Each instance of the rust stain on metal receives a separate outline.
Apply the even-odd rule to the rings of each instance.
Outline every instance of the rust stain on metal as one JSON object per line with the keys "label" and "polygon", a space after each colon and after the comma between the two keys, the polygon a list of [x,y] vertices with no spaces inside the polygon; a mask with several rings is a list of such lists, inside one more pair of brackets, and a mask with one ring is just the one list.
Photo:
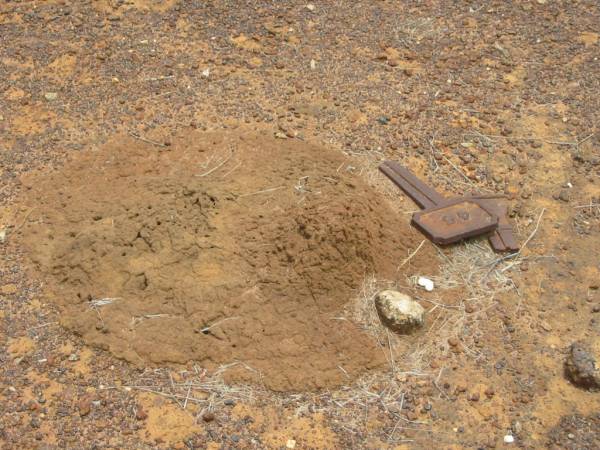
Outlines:
{"label": "rust stain on metal", "polygon": [[439,244],[450,244],[471,237],[476,236],[493,231],[498,226],[498,216],[489,213],[476,202],[465,199],[457,199],[457,200],[445,202],[441,205],[436,207],[426,209],[413,215],[413,223],[432,241]]}

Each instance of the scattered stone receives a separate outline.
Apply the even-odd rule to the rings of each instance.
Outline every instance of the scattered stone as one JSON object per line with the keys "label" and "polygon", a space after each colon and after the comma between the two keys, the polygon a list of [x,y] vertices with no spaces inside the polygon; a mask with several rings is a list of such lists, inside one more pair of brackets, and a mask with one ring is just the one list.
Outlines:
{"label": "scattered stone", "polygon": [[569,202],[570,201],[569,194],[568,190],[564,189],[560,191],[560,192],[558,195],[558,199],[565,202]]}
{"label": "scattered stone", "polygon": [[480,396],[479,392],[472,392],[468,397],[469,400],[473,402],[477,402],[480,400]]}
{"label": "scattered stone", "polygon": [[289,439],[286,443],[286,448],[289,449],[294,449],[296,445],[296,441],[293,439]]}
{"label": "scattered stone", "polygon": [[215,417],[215,415],[211,412],[206,412],[202,415],[202,419],[206,422],[210,422],[214,421]]}
{"label": "scattered stone", "polygon": [[424,277],[419,277],[417,281],[417,284],[422,287],[427,291],[432,291],[434,288],[434,282],[428,278]]}
{"label": "scattered stone", "polygon": [[311,3],[310,3],[306,5],[306,9],[308,9],[310,11],[314,11],[315,9],[315,5]]}
{"label": "scattered stone", "polygon": [[548,332],[552,331],[552,326],[546,321],[541,321],[540,324],[541,328],[546,331]]}
{"label": "scattered stone", "polygon": [[503,439],[504,443],[509,444],[514,443],[514,437],[510,434],[506,434]]}
{"label": "scattered stone", "polygon": [[0,243],[3,243],[6,239],[6,230],[7,229],[3,228],[1,229],[0,230]]}
{"label": "scattered stone", "polygon": [[377,120],[379,124],[383,125],[387,125],[390,121],[390,119],[389,118],[385,116],[382,116],[377,119]]}
{"label": "scattered stone", "polygon": [[146,412],[144,410],[142,406],[143,405],[138,405],[137,409],[136,410],[136,419],[142,421],[142,420],[146,420],[148,416]]}
{"label": "scattered stone", "polygon": [[79,356],[77,354],[73,353],[69,355],[68,360],[72,362],[74,362],[79,360]]}
{"label": "scattered stone", "polygon": [[88,415],[90,413],[91,409],[91,399],[87,397],[82,399],[78,402],[79,415],[83,417]]}
{"label": "scattered stone", "polygon": [[47,101],[53,101],[57,99],[58,95],[57,93],[53,92],[49,92],[44,95],[44,96]]}
{"label": "scattered stone", "polygon": [[384,290],[377,294],[375,301],[375,305],[379,316],[383,324],[394,331],[402,334],[406,334],[423,325],[424,321],[424,308],[409,296],[403,293],[393,290]]}
{"label": "scattered stone", "polygon": [[581,341],[573,343],[570,347],[569,351],[565,364],[565,372],[567,377],[576,385],[582,388],[590,390],[600,390],[600,368],[598,364],[600,360],[600,338],[596,338],[592,341]]}
{"label": "scattered stone", "polygon": [[460,342],[458,338],[454,337],[450,337],[447,342],[452,347],[456,347],[458,346]]}

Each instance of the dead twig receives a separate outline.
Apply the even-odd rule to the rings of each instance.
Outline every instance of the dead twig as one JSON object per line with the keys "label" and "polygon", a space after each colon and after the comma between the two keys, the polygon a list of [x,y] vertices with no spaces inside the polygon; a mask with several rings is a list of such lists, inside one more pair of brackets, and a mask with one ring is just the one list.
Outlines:
{"label": "dead twig", "polygon": [[35,209],[35,207],[32,207],[26,214],[25,216],[19,225],[15,228],[14,232],[16,232],[20,230],[24,225],[31,214]]}
{"label": "dead twig", "polygon": [[529,236],[522,245],[520,249],[520,250],[516,253],[521,254],[523,250],[535,235],[537,232],[539,228],[541,220],[545,211],[545,208],[543,208],[538,217],[535,228]]}
{"label": "dead twig", "polygon": [[233,150],[228,157],[223,160],[218,164],[214,167],[208,171],[202,174],[196,176],[200,177],[204,177],[209,175],[217,170],[225,164],[230,160],[234,153]]}
{"label": "dead twig", "polygon": [[424,244],[426,241],[427,240],[422,240],[422,241],[419,245],[403,262],[398,266],[397,271],[411,260],[418,252]]}
{"label": "dead twig", "polygon": [[156,77],[146,78],[142,81],[161,81],[175,78],[175,76],[174,75],[170,75],[168,76],[162,76]]}
{"label": "dead twig", "polygon": [[239,198],[255,195],[265,193],[272,192],[281,189],[285,188],[285,186],[278,186],[280,187],[276,187],[258,191],[250,193],[244,194],[239,195]]}
{"label": "dead twig", "polygon": [[131,131],[127,133],[132,137],[143,142],[153,145],[161,147],[167,147],[166,143],[162,143],[145,138]]}

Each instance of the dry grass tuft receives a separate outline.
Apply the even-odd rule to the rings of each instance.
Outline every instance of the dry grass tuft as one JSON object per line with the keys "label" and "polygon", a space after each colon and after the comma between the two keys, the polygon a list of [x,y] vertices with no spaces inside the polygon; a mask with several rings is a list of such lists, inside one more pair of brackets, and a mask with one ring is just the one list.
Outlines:
{"label": "dry grass tuft", "polygon": [[266,391],[256,386],[240,385],[230,385],[225,382],[223,376],[226,371],[234,367],[242,365],[245,369],[255,372],[251,367],[239,362],[222,366],[212,373],[195,365],[192,371],[185,370],[176,372],[168,369],[147,369],[136,384],[125,386],[126,389],[134,389],[153,393],[171,399],[185,410],[189,404],[194,403],[202,406],[197,415],[200,417],[206,412],[217,410],[230,402],[237,402],[252,403],[258,395],[264,395]]}

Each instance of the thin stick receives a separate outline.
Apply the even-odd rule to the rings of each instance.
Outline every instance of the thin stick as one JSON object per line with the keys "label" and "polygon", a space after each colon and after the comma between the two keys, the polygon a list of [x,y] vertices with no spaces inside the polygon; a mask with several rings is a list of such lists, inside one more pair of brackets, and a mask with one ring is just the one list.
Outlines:
{"label": "thin stick", "polygon": [[449,396],[446,393],[446,392],[441,389],[436,380],[432,380],[432,383],[437,390],[448,400],[450,400]]}
{"label": "thin stick", "polygon": [[258,194],[266,193],[278,190],[286,187],[284,186],[278,186],[280,187],[276,187],[259,191],[254,192],[246,194],[243,194],[239,195],[239,198],[250,196]]}
{"label": "thin stick", "polygon": [[59,323],[55,321],[52,322],[49,322],[36,326],[29,328],[28,331],[29,331],[42,328],[51,325]]}
{"label": "thin stick", "polygon": [[218,169],[230,160],[233,155],[233,152],[231,152],[229,156],[214,167],[210,170],[204,173],[204,174],[197,175],[195,176],[202,177],[209,175]]}
{"label": "thin stick", "polygon": [[454,305],[448,305],[440,303],[437,302],[429,299],[419,297],[419,300],[422,300],[433,304],[439,307],[441,307],[451,309],[458,309],[460,310],[464,308],[462,306]]}
{"label": "thin stick", "polygon": [[[388,437],[388,442],[391,442],[396,431],[396,430],[398,427],[401,419],[399,418],[395,424],[394,427]],[[403,407],[404,401],[404,396],[406,395],[402,391],[399,409],[401,413]]]}
{"label": "thin stick", "polygon": [[26,214],[25,216],[19,225],[15,228],[14,232],[16,232],[21,229],[22,226],[24,225],[31,214],[35,209],[35,207],[32,207]]}
{"label": "thin stick", "polygon": [[241,165],[241,162],[239,162],[239,163],[232,168],[232,169],[225,173],[222,177],[223,178],[227,177],[229,175]]}
{"label": "thin stick", "polygon": [[144,81],[160,81],[170,79],[172,79],[176,77],[173,75],[170,76],[163,76],[148,78],[144,79]]}
{"label": "thin stick", "polygon": [[130,131],[130,132],[127,133],[134,138],[146,143],[154,145],[161,147],[167,147],[167,145],[166,144],[151,140],[143,137],[137,134]]}
{"label": "thin stick", "polygon": [[579,205],[572,207],[575,209],[582,209],[587,208],[600,207],[600,203],[589,203],[591,204],[583,205]]}
{"label": "thin stick", "polygon": [[579,141],[577,143],[578,146],[590,139],[590,138],[594,136],[595,133],[591,133],[591,134]]}
{"label": "thin stick", "polygon": [[473,185],[472,179],[471,181],[454,163],[445,156],[443,154],[442,156],[446,162],[448,162],[459,174],[464,177],[467,182],[471,185]]}
{"label": "thin stick", "polygon": [[186,409],[189,398],[190,398],[191,388],[192,387],[190,383],[188,386],[188,390],[186,396],[183,406],[183,409]]}
{"label": "thin stick", "polygon": [[394,375],[395,377],[395,371],[396,373],[395,367],[393,351],[389,330],[386,327],[387,338],[388,342],[388,346],[390,353],[390,363],[393,377]]}
{"label": "thin stick", "polygon": [[422,241],[416,249],[404,260],[400,266],[398,266],[397,271],[412,259],[418,252],[424,244],[426,241],[427,240],[422,240]]}
{"label": "thin stick", "polygon": [[[170,370],[168,373],[170,381],[171,386],[171,390],[174,395],[175,393],[175,388],[173,379]],[[184,407],[183,406],[179,401],[178,399],[174,397],[174,399],[178,404],[180,407]]]}
{"label": "thin stick", "polygon": [[237,316],[234,316],[236,317],[228,317],[218,321],[209,326],[207,326],[201,329],[200,331],[204,333],[208,331],[212,328],[220,324],[229,320],[239,319],[241,317]]}
{"label": "thin stick", "polygon": [[527,239],[526,240],[521,247],[521,249],[516,253],[521,254],[523,249],[524,249],[534,236],[537,232],[542,218],[545,211],[545,208],[543,208],[539,216],[538,217],[536,225],[534,229]]}

